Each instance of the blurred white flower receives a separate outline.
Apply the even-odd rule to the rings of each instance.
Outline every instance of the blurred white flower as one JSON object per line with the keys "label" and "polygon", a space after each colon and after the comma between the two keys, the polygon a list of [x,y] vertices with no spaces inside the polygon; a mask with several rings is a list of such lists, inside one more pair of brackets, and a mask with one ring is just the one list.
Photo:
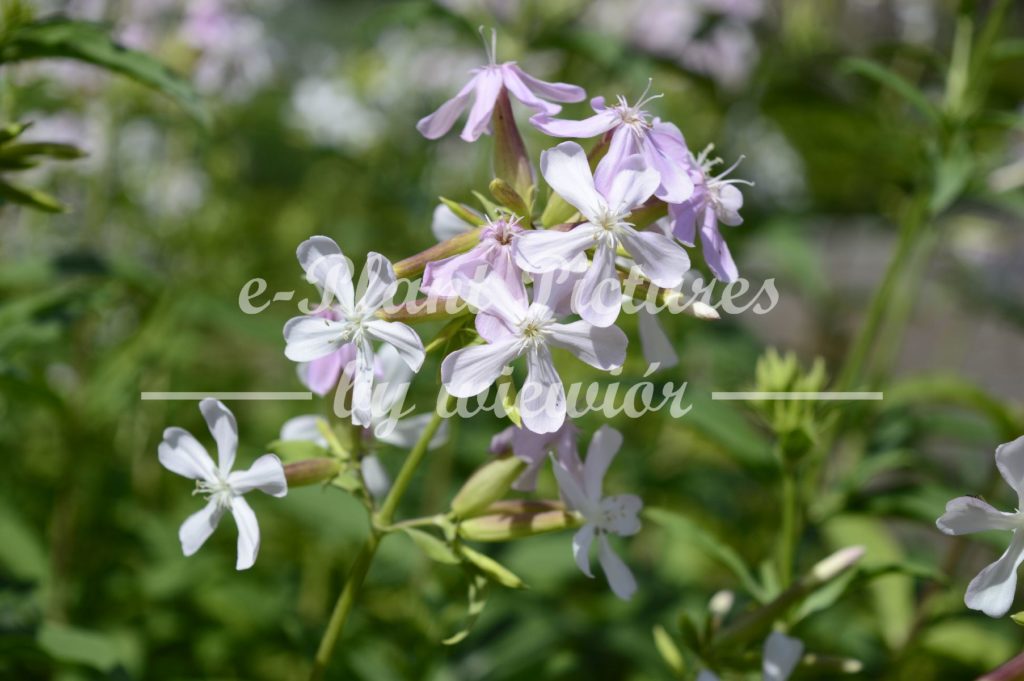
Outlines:
{"label": "blurred white flower", "polygon": [[362,153],[373,147],[385,132],[385,124],[380,113],[365,105],[346,81],[341,79],[312,76],[300,80],[292,93],[290,105],[290,118],[292,126],[307,134],[314,143]]}

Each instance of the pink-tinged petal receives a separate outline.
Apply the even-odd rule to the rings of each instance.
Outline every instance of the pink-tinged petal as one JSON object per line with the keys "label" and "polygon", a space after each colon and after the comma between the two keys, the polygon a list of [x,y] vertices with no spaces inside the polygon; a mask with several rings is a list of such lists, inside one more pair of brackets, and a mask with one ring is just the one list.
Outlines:
{"label": "pink-tinged petal", "polygon": [[235,471],[228,476],[227,480],[233,491],[237,494],[244,494],[252,490],[257,489],[269,495],[276,497],[284,497],[287,493],[287,482],[281,461],[275,454],[264,454],[255,460],[250,468],[244,471]]}
{"label": "pink-tinged petal", "polygon": [[477,76],[474,103],[471,109],[465,126],[460,137],[467,142],[472,142],[478,139],[484,132],[488,130],[496,101],[503,86],[503,80],[500,71],[496,69],[486,69]]}
{"label": "pink-tinged petal", "polygon": [[510,94],[526,106],[545,115],[552,115],[561,111],[561,106],[547,102],[537,97],[518,76],[519,69],[511,62],[500,65],[500,69],[504,85]]}
{"label": "pink-tinged petal", "polygon": [[491,268],[489,263],[482,256],[485,249],[480,245],[470,251],[443,259],[427,263],[425,268],[421,285],[421,290],[431,296],[441,298],[452,298],[458,295],[455,285],[455,277],[459,275],[475,280],[479,280],[489,272]]}
{"label": "pink-tinged petal", "polygon": [[620,228],[619,239],[623,247],[635,261],[643,275],[649,279],[656,285],[663,288],[674,288],[680,284],[691,265],[689,257],[685,250],[672,239],[660,233],[652,231],[638,231],[628,226]]}
{"label": "pink-tinged petal", "polygon": [[237,424],[232,412],[221,402],[213,398],[204,398],[198,406],[217,445],[218,453],[218,466],[222,475],[226,475],[230,472],[233,465],[238,445],[238,433]]}
{"label": "pink-tinged petal", "polygon": [[549,350],[542,344],[529,349],[527,356],[527,377],[522,389],[518,395],[518,407],[521,413],[523,425],[533,432],[540,433],[552,433],[558,430],[565,420],[567,407],[563,382],[554,366]]}
{"label": "pink-tinged petal", "polygon": [[638,155],[633,155],[625,159],[612,179],[610,188],[605,193],[608,205],[619,212],[624,213],[632,210],[642,205],[652,196],[659,186],[661,181],[660,176],[656,170],[646,165],[642,157]]}
{"label": "pink-tinged petal", "polygon": [[372,320],[366,323],[366,331],[370,336],[395,348],[402,360],[413,372],[418,371],[422,365],[425,355],[423,344],[417,333],[409,326],[400,322],[390,322],[382,320]]}
{"label": "pink-tinged petal", "polygon": [[1017,492],[1019,501],[1018,508],[1024,508],[1024,435],[1013,441],[1000,445],[997,449],[995,455],[996,465],[1002,476],[1010,486]]}
{"label": "pink-tinged petal", "polygon": [[743,205],[743,195],[735,185],[728,184],[722,186],[717,189],[718,199],[716,211],[719,222],[729,226],[736,226],[742,224],[743,220],[739,213]]}
{"label": "pink-tinged petal", "polygon": [[456,275],[453,282],[457,295],[478,311],[499,317],[509,329],[515,329],[525,316],[527,309],[525,288],[521,280],[511,282],[492,273],[481,279]]}
{"label": "pink-tinged petal", "polygon": [[606,535],[602,534],[599,538],[599,561],[609,585],[616,596],[623,600],[629,600],[636,591],[637,585],[631,570],[611,548]]}
{"label": "pink-tinged petal", "polygon": [[663,149],[660,145],[660,139],[653,135],[648,135],[642,142],[642,153],[649,166],[657,171],[660,177],[660,184],[655,193],[656,197],[668,203],[679,203],[686,200],[692,196],[694,189],[694,185],[685,166],[678,160],[670,156],[671,152]]}
{"label": "pink-tinged petal", "polygon": [[598,327],[584,320],[578,320],[567,324],[555,324],[550,327],[551,334],[548,339],[550,345],[568,350],[580,360],[596,368],[608,371],[621,367],[625,360],[628,339],[623,331],[617,326]]}
{"label": "pink-tinged petal", "polygon": [[656,365],[660,368],[670,368],[678,364],[679,359],[670,340],[656,315],[650,313],[645,308],[640,308],[636,314],[638,333],[644,358],[652,366]]}
{"label": "pink-tinged petal", "polygon": [[513,70],[521,81],[534,93],[539,96],[556,102],[571,103],[582,101],[586,96],[585,90],[581,87],[575,85],[558,82],[549,82],[538,79],[527,73],[514,64],[507,64],[502,67]]}
{"label": "pink-tinged petal", "polygon": [[355,425],[371,426],[373,417],[373,398],[374,364],[373,349],[368,339],[363,338],[357,345],[352,391],[352,420]]}
{"label": "pink-tinged petal", "polygon": [[609,466],[623,444],[623,437],[620,432],[608,425],[603,425],[594,434],[588,447],[587,454],[583,467],[584,490],[587,497],[593,499],[600,499],[603,495],[602,490],[603,480]]}
{"label": "pink-tinged petal", "polygon": [[179,531],[179,538],[184,556],[191,556],[199,549],[212,534],[218,525],[224,510],[215,500],[211,499],[204,508],[189,516],[181,525]]}
{"label": "pink-tinged petal", "polygon": [[[641,170],[646,166],[639,156],[640,149],[635,136],[629,128],[623,126],[616,129],[612,135],[608,150],[598,164],[594,171],[594,181],[597,189],[604,197],[610,197],[614,180],[621,170],[627,167]],[[609,205],[617,205],[609,200]]]}
{"label": "pink-tinged petal", "polygon": [[[534,302],[549,308],[557,316],[565,316],[571,314],[571,302],[573,291],[583,275],[584,271],[574,272],[568,269],[560,268],[542,273],[535,273],[532,278],[533,282],[532,297]],[[582,258],[589,267],[589,263],[583,255]]]}
{"label": "pink-tinged petal", "polygon": [[631,494],[623,494],[602,498],[600,505],[602,520],[602,529],[620,536],[630,536],[639,532],[641,528],[639,514],[643,506],[642,500],[638,496]]}
{"label": "pink-tinged petal", "polygon": [[739,276],[737,268],[727,245],[718,228],[716,216],[713,210],[707,209],[704,214],[704,219],[701,234],[702,247],[705,261],[717,279],[726,283],[736,280]]}
{"label": "pink-tinged petal", "polygon": [[669,204],[669,216],[672,226],[672,232],[675,238],[687,246],[691,247],[695,246],[697,223],[699,218],[703,213],[704,207],[698,209],[698,205],[703,206],[703,200],[696,194],[691,199],[681,204]]}
{"label": "pink-tinged petal", "polygon": [[586,516],[596,510],[596,506],[585,495],[579,475],[573,472],[564,462],[552,456],[553,470],[562,496],[569,507],[582,513]]}
{"label": "pink-tinged petal", "polygon": [[580,271],[586,266],[586,258],[581,256],[584,251],[594,246],[598,228],[586,222],[566,232],[555,230],[536,230],[525,232],[515,238],[514,245],[515,260],[518,266],[528,272],[543,273],[564,270],[569,272]]}
{"label": "pink-tinged petal", "polygon": [[617,276],[614,261],[616,250],[603,240],[595,250],[591,267],[577,286],[573,296],[573,308],[585,321],[600,327],[611,326],[617,319],[621,309],[622,299],[621,284]]}
{"label": "pink-tinged petal", "polygon": [[310,441],[327,448],[328,443],[320,431],[319,422],[324,421],[322,417],[314,415],[300,415],[287,420],[281,427],[279,438],[284,441]]}
{"label": "pink-tinged petal", "polygon": [[237,555],[236,570],[244,570],[252,567],[258,554],[260,545],[260,533],[258,523],[255,514],[245,500],[240,495],[231,499],[231,511],[238,529]]}
{"label": "pink-tinged petal", "polygon": [[1017,582],[1017,570],[1024,558],[1024,532],[1014,532],[1012,541],[1007,549],[998,560],[988,566],[970,582],[965,595],[965,603],[968,608],[981,611],[990,617],[997,618],[1004,616],[1013,604]]}
{"label": "pink-tinged petal", "polygon": [[189,432],[177,427],[166,428],[163,434],[163,440],[158,447],[158,459],[163,466],[172,472],[184,477],[195,480],[217,480],[216,467],[206,450]]}
{"label": "pink-tinged petal", "polygon": [[301,377],[303,382],[311,391],[320,396],[330,393],[337,385],[343,370],[354,355],[345,349],[353,347],[350,342],[335,352],[312,361],[306,365]]}
{"label": "pink-tinged petal", "polygon": [[587,220],[595,220],[602,215],[606,207],[605,201],[596,189],[586,153],[580,145],[574,142],[564,142],[541,153],[541,173],[553,191],[579,210]]}
{"label": "pink-tinged petal", "polygon": [[390,261],[381,254],[374,252],[369,252],[359,284],[362,293],[359,300],[358,307],[363,313],[370,313],[377,310],[393,298],[397,287],[396,275]]}
{"label": "pink-tinged petal", "polygon": [[[315,301],[321,305],[329,305],[335,301],[346,317],[351,315],[354,297],[352,280],[353,278],[352,263],[347,257],[339,253],[320,254],[315,248],[310,248],[306,253],[300,253],[300,258],[306,257],[304,265],[309,264],[306,270],[307,280],[316,285],[325,293],[323,301]],[[307,240],[299,249],[311,241]]]}
{"label": "pink-tinged petal", "polygon": [[785,681],[790,677],[803,655],[804,645],[800,640],[785,635],[774,630],[766,639],[763,650],[762,667],[764,681]]}
{"label": "pink-tinged petal", "polygon": [[519,342],[514,338],[500,343],[466,347],[452,353],[445,358],[441,367],[442,381],[446,390],[454,397],[471,397],[481,393],[493,384],[507,365],[518,356],[520,348]]}
{"label": "pink-tinged petal", "polygon": [[304,316],[290,319],[285,325],[283,333],[286,343],[285,354],[288,359],[299,362],[309,362],[334,353],[347,342],[342,338],[343,324],[322,317]]}
{"label": "pink-tinged petal", "polygon": [[947,503],[945,512],[936,522],[938,529],[943,532],[950,535],[960,535],[992,530],[1009,530],[1014,529],[1018,514],[1001,512],[982,500],[975,497],[964,497],[954,498]]}
{"label": "pink-tinged petal", "polygon": [[473,228],[473,225],[466,222],[459,217],[446,205],[442,203],[437,206],[433,212],[431,229],[435,237],[438,241],[445,241],[461,234]]}
{"label": "pink-tinged petal", "polygon": [[572,542],[572,549],[575,562],[583,574],[590,578],[594,577],[590,565],[590,553],[591,547],[595,534],[595,527],[590,524],[586,524],[575,533]]}
{"label": "pink-tinged petal", "polygon": [[621,121],[613,110],[605,110],[583,120],[575,121],[554,118],[545,114],[536,114],[530,118],[530,123],[543,133],[553,137],[585,139],[601,135],[615,127]]}
{"label": "pink-tinged petal", "polygon": [[438,139],[448,132],[465,109],[470,95],[476,86],[477,79],[475,75],[454,97],[443,104],[433,113],[421,119],[416,126],[417,130],[428,139]]}

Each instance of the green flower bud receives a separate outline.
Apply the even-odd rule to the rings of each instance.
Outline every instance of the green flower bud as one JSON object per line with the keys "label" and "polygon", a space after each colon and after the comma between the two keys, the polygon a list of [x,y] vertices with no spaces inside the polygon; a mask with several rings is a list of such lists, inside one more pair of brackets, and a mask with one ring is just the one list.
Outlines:
{"label": "green flower bud", "polygon": [[462,538],[473,541],[490,542],[506,541],[551,532],[575,528],[582,524],[581,518],[576,514],[563,509],[516,513],[490,513],[465,520],[459,524],[458,531]]}
{"label": "green flower bud", "polygon": [[513,482],[526,467],[526,463],[514,456],[507,456],[490,461],[480,468],[470,477],[452,500],[451,511],[460,518],[467,518],[478,514],[506,494]]}
{"label": "green flower bud", "polygon": [[341,463],[335,459],[323,457],[289,463],[283,467],[289,488],[330,481],[341,472]]}

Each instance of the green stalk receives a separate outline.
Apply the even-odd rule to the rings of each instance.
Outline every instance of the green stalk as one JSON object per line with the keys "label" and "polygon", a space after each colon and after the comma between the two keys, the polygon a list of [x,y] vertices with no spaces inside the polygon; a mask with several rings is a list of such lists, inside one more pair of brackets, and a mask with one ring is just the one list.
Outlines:
{"label": "green stalk", "polygon": [[782,502],[782,517],[778,555],[778,561],[780,582],[783,587],[789,586],[793,579],[795,558],[800,530],[798,517],[799,511],[799,499],[796,476],[792,466],[784,463],[782,470],[781,490]]}

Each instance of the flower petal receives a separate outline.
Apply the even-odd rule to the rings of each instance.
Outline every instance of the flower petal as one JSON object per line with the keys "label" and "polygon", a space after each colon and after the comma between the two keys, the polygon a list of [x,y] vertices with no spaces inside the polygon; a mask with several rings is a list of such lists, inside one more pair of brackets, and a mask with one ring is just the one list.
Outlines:
{"label": "flower petal", "polygon": [[290,360],[300,362],[309,362],[332,354],[338,351],[347,341],[342,338],[343,324],[323,317],[313,316],[303,316],[290,319],[284,326],[283,334],[286,342],[285,355]]}
{"label": "flower petal", "polygon": [[1024,559],[1024,533],[1015,530],[1011,543],[999,559],[985,568],[970,582],[965,595],[965,603],[968,608],[981,611],[990,617],[999,618],[1006,614],[1012,605],[1016,589],[1018,568]]}
{"label": "flower petal", "polygon": [[471,109],[465,126],[460,137],[467,142],[472,142],[478,139],[482,133],[488,129],[497,98],[503,86],[503,79],[501,73],[494,69],[485,69],[479,73],[476,79],[474,104]]}
{"label": "flower petal", "polygon": [[708,209],[704,211],[704,218],[701,233],[702,246],[705,261],[717,279],[725,283],[732,282],[739,277],[738,271],[729,249],[717,226],[717,218],[714,210]]}
{"label": "flower petal", "polygon": [[299,378],[311,391],[320,396],[327,395],[336,387],[343,371],[354,358],[355,346],[348,342],[336,351],[307,363]]}
{"label": "flower petal", "polygon": [[353,278],[352,262],[341,253],[329,253],[318,255],[319,251],[314,249],[304,254],[300,252],[300,258],[306,258],[309,264],[306,270],[307,280],[316,285],[324,292],[323,300],[318,301],[318,311],[324,310],[335,301],[345,317],[351,317],[354,303]]}
{"label": "flower petal", "polygon": [[327,256],[334,255],[343,255],[342,251],[334,240],[326,236],[317,235],[304,240],[297,248],[296,255],[302,269],[307,273],[312,269]]}
{"label": "flower petal", "polygon": [[550,230],[535,230],[526,232],[516,237],[514,244],[516,264],[527,272],[544,273],[558,270],[581,271],[588,265],[583,252],[594,245],[597,228],[589,224],[582,224],[568,231]]}
{"label": "flower petal", "polygon": [[688,199],[693,194],[694,184],[689,175],[687,164],[688,153],[682,135],[674,125],[660,122],[654,122],[651,130],[642,142],[642,152],[648,165],[658,171],[660,178],[660,185],[654,195],[667,203],[679,203]]}
{"label": "flower petal", "polygon": [[431,228],[435,238],[439,241],[445,241],[468,231],[474,227],[463,220],[454,213],[447,205],[442,203],[437,206],[433,212]]}
{"label": "flower petal", "polygon": [[603,134],[616,126],[619,118],[613,110],[607,109],[583,120],[577,121],[558,119],[542,113],[530,117],[530,123],[543,133],[552,137],[585,139],[590,138]]}
{"label": "flower petal", "polygon": [[527,310],[527,297],[522,281],[510,281],[492,272],[482,279],[467,277],[457,273],[453,280],[453,286],[459,297],[478,311],[498,317],[509,330],[516,328],[524,318]]}
{"label": "flower petal", "polygon": [[613,131],[607,152],[601,159],[594,171],[594,182],[597,189],[607,200],[608,205],[614,208],[619,204],[610,200],[614,180],[623,169],[629,168],[641,171],[645,168],[645,164],[639,154],[641,150],[637,142],[637,138],[630,129],[624,126],[620,126]]}
{"label": "flower petal", "polygon": [[358,307],[363,314],[368,314],[377,310],[394,297],[397,286],[396,275],[390,261],[380,253],[370,252],[367,256],[367,260],[359,283],[362,293],[359,300]]}
{"label": "flower petal", "polygon": [[217,480],[216,467],[206,450],[189,432],[177,427],[166,428],[163,434],[163,440],[158,447],[158,458],[160,463],[170,471],[187,478],[195,480]]}
{"label": "flower petal", "polygon": [[551,433],[557,431],[562,425],[565,419],[567,410],[564,386],[561,379],[554,366],[550,352],[546,346],[538,345],[529,349],[527,356],[527,377],[522,389],[518,395],[518,405],[524,426],[535,433]]}
{"label": "flower petal", "polygon": [[716,211],[719,221],[729,226],[736,226],[742,224],[743,220],[739,213],[743,205],[743,195],[735,185],[727,184],[717,188],[718,196]]}
{"label": "flower petal", "polygon": [[668,210],[673,236],[685,245],[691,247],[695,246],[696,234],[696,228],[698,217],[703,215],[703,199],[697,197],[703,194],[703,190],[698,189],[694,196],[690,199],[680,204],[670,204]]}
{"label": "flower petal", "polygon": [[678,355],[657,316],[640,307],[636,314],[638,333],[644,358],[652,366],[656,365],[661,369],[670,368],[677,365],[679,360]]}
{"label": "flower petal", "polygon": [[381,500],[386,496],[391,486],[391,481],[386,470],[377,456],[373,455],[368,455],[363,458],[360,463],[360,467],[364,483],[371,496],[376,500]]}
{"label": "flower petal", "polygon": [[590,565],[590,550],[595,534],[595,526],[588,523],[583,526],[574,535],[572,542],[572,547],[574,559],[577,565],[583,574],[590,578],[594,577]]}
{"label": "flower petal", "polygon": [[1001,512],[982,500],[975,497],[966,496],[953,499],[947,503],[945,512],[936,522],[937,527],[943,532],[950,535],[960,535],[991,530],[1007,530],[1014,529],[1018,514]]}
{"label": "flower petal", "polygon": [[255,514],[242,496],[234,496],[231,501],[231,511],[236,523],[239,532],[237,546],[236,570],[242,570],[250,568],[254,563],[258,554],[260,545],[260,533],[258,523]]}
{"label": "flower petal", "polygon": [[520,345],[516,338],[498,343],[465,347],[450,354],[442,362],[441,371],[442,381],[446,390],[454,397],[472,397],[489,388],[501,374],[502,370],[519,355]]}
{"label": "flower petal", "polygon": [[682,282],[685,274],[690,268],[690,259],[685,250],[672,239],[660,233],[652,231],[638,231],[626,225],[620,229],[619,238],[624,248],[636,262],[641,272],[656,285],[663,288],[674,288]]}
{"label": "flower petal", "polygon": [[398,353],[404,363],[414,372],[421,368],[425,355],[423,344],[417,333],[409,326],[400,322],[390,322],[382,320],[372,320],[366,323],[366,332],[372,337],[393,347]]}
{"label": "flower petal", "polygon": [[238,445],[238,433],[237,424],[232,412],[221,402],[213,398],[204,398],[199,405],[200,410],[217,445],[218,451],[218,463],[221,474],[226,475],[230,472],[233,465]]}
{"label": "flower petal", "polygon": [[319,422],[324,421],[322,417],[310,414],[297,416],[288,420],[282,425],[279,436],[282,441],[311,441],[326,448],[328,443],[320,431]]}
{"label": "flower petal", "polygon": [[433,113],[423,118],[417,123],[416,128],[426,139],[438,139],[448,132],[465,109],[470,95],[476,86],[477,77],[475,75],[455,96],[444,103]]}
{"label": "flower petal", "polygon": [[660,185],[660,176],[656,169],[648,166],[640,155],[628,156],[620,166],[611,181],[610,187],[605,194],[608,206],[620,213],[625,213],[642,205],[653,195]]}
{"label": "flower petal", "polygon": [[579,86],[565,83],[544,81],[530,75],[514,64],[505,64],[504,67],[515,72],[519,79],[535,94],[546,99],[558,102],[570,103],[582,101],[586,96],[585,90]]}
{"label": "flower petal", "polygon": [[617,276],[614,260],[616,249],[603,240],[595,250],[591,266],[575,288],[572,307],[585,321],[600,327],[611,326],[616,320],[621,310],[622,294],[621,284]]}
{"label": "flower petal", "polygon": [[568,324],[553,324],[550,328],[549,344],[568,350],[580,360],[596,368],[608,371],[622,366],[625,359],[628,340],[624,332],[616,326],[597,327],[582,319]]}
{"label": "flower petal", "polygon": [[587,497],[591,499],[600,499],[602,495],[602,485],[604,477],[609,466],[623,444],[623,437],[620,432],[608,425],[602,425],[594,434],[588,447],[586,458],[584,462],[584,490]]}
{"label": "flower petal", "polygon": [[596,506],[587,497],[584,491],[580,474],[571,470],[566,463],[559,458],[551,456],[555,476],[562,496],[569,507],[582,513],[586,516],[596,510]]}
{"label": "flower petal", "polygon": [[355,370],[352,381],[352,420],[355,425],[368,426],[372,425],[373,412],[374,355],[372,346],[368,339],[364,338],[357,345],[356,359],[354,363]]}
{"label": "flower petal", "polygon": [[786,681],[790,676],[803,655],[804,645],[799,639],[789,637],[774,630],[767,638],[764,644],[762,663],[763,677],[764,681]]}
{"label": "flower petal", "polygon": [[996,449],[995,458],[997,467],[1006,482],[1018,493],[1019,507],[1024,507],[1024,435],[1013,441],[1001,445]]}
{"label": "flower petal", "polygon": [[[379,441],[403,448],[410,448],[416,443],[428,424],[433,419],[433,414],[425,413],[391,422],[390,420],[377,422],[374,426],[374,436]],[[448,438],[448,421],[443,421],[432,438],[428,443],[428,450],[435,449],[444,445]]]}
{"label": "flower petal", "polygon": [[205,507],[191,515],[181,524],[179,531],[179,538],[184,556],[191,556],[199,549],[212,534],[216,528],[223,514],[224,508],[220,507],[216,500],[211,499]]}
{"label": "flower petal", "polygon": [[600,507],[602,519],[601,528],[607,531],[620,536],[630,536],[639,532],[641,528],[641,522],[639,518],[639,514],[643,507],[643,503],[639,496],[631,494],[624,494],[606,497],[601,500]]}
{"label": "flower petal", "polygon": [[594,180],[586,153],[580,145],[574,142],[564,142],[541,153],[541,173],[553,191],[579,210],[587,220],[595,220],[606,210],[606,203],[595,187]]}
{"label": "flower petal", "polygon": [[599,560],[609,585],[616,596],[624,600],[629,600],[635,592],[637,587],[636,581],[630,569],[611,548],[606,535],[602,534],[599,538]]}
{"label": "flower petal", "polygon": [[244,471],[234,471],[227,478],[228,483],[236,494],[244,494],[252,490],[257,489],[269,495],[276,497],[284,497],[287,493],[287,482],[281,461],[275,454],[264,454],[255,460],[250,468]]}

